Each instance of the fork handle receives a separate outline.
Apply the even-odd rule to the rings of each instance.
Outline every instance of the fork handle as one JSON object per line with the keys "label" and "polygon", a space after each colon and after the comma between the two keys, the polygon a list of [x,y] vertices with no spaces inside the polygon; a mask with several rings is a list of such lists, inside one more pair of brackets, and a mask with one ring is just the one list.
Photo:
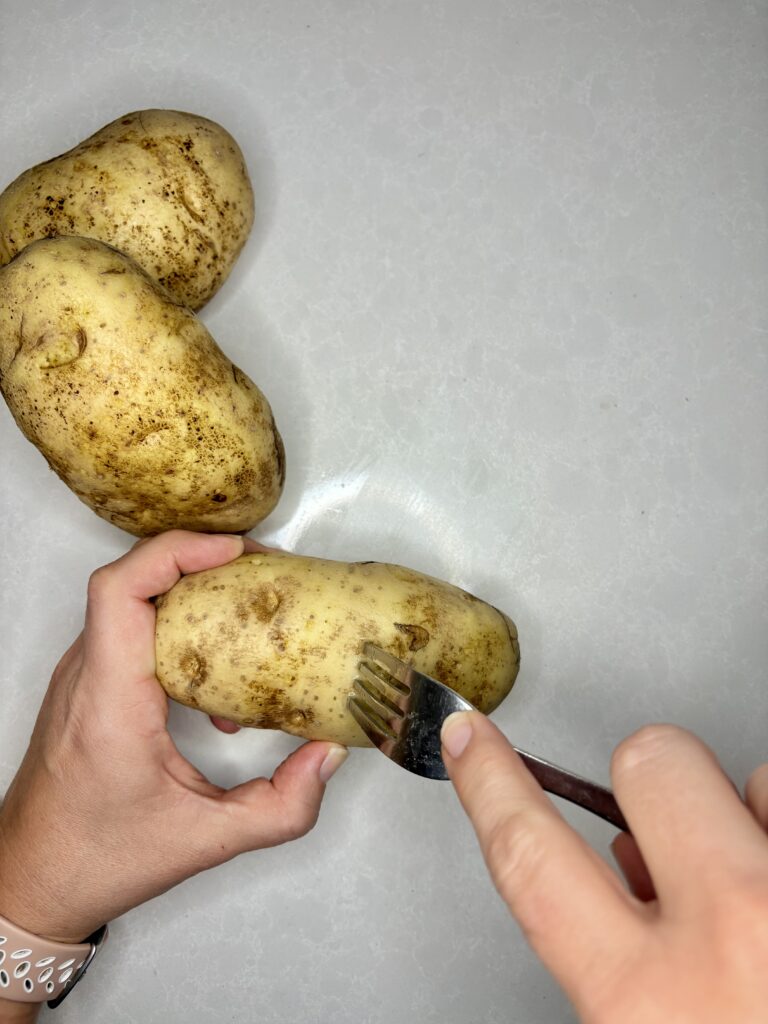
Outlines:
{"label": "fork handle", "polygon": [[626,821],[611,791],[606,788],[559,767],[543,759],[514,747],[516,751],[529,771],[544,790],[588,810],[623,831],[629,831]]}

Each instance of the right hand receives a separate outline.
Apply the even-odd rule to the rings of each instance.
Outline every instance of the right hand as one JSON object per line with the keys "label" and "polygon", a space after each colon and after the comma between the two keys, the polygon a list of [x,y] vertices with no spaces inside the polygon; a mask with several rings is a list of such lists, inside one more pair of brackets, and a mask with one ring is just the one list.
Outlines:
{"label": "right hand", "polygon": [[768,1012],[768,763],[757,769],[748,782],[744,804],[709,749],[692,734],[670,726],[648,726],[623,742],[613,757],[612,776],[615,792],[635,839],[621,832],[613,849],[633,892],[628,892],[611,869],[561,817],[500,731],[479,712],[451,715],[443,729],[443,757],[461,801],[474,826],[492,878],[532,946],[568,994],[584,1024],[766,1024]]}

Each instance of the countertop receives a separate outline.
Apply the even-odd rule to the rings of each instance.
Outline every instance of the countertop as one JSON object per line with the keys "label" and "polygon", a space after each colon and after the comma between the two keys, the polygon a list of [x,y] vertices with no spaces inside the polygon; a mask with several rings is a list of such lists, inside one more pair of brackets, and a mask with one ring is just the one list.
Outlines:
{"label": "countertop", "polygon": [[[518,745],[604,781],[614,744],[645,721],[672,721],[701,734],[739,785],[766,754],[768,423],[767,371],[768,13],[765,3],[710,0],[435,0],[150,2],[5,0],[0,9],[0,186],[127,111],[156,105],[196,111],[225,124],[245,151],[258,200],[255,231],[231,277],[201,316],[222,347],[266,391],[287,446],[288,476],[284,499],[254,537],[311,555],[400,562],[463,586],[506,610],[519,625],[523,665],[517,686],[494,718]],[[239,858],[118,919],[100,963],[55,1016],[60,1022],[258,1022],[262,1024],[563,1023],[575,1019],[562,994],[531,953],[494,892],[451,786],[410,777],[373,751],[357,751],[330,786],[316,831],[296,844]],[[52,474],[3,406],[0,410],[0,615],[0,791],[13,778],[53,666],[80,627],[88,575],[126,550],[132,539],[96,517]],[[173,706],[171,728],[183,751],[217,782],[228,785],[271,769],[296,742],[276,733],[217,734],[198,713]],[[607,857],[611,828],[566,807],[567,818]]]}

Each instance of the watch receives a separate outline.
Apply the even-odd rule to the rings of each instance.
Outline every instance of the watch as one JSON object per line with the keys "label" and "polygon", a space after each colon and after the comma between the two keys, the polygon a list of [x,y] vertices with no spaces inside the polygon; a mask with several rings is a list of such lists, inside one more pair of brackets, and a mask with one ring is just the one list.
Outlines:
{"label": "watch", "polygon": [[0,915],[0,998],[18,1002],[37,1003],[46,1002],[51,1009],[57,1007],[82,978],[108,934],[107,924],[103,925],[81,943],[71,944],[44,939],[26,931]]}

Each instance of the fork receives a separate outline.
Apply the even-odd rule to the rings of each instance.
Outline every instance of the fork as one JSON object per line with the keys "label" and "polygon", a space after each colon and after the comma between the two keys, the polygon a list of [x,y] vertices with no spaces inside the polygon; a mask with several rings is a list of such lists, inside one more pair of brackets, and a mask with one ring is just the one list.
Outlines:
{"label": "fork", "polygon": [[[453,712],[476,710],[472,704],[446,685],[416,670],[391,654],[370,643],[364,643],[363,655],[348,703],[349,710],[373,744],[398,765],[424,778],[445,780],[449,778],[441,756],[440,729],[445,718]],[[524,764],[544,790],[584,808],[623,831],[629,831],[626,822],[611,791],[543,759],[514,747]]]}

